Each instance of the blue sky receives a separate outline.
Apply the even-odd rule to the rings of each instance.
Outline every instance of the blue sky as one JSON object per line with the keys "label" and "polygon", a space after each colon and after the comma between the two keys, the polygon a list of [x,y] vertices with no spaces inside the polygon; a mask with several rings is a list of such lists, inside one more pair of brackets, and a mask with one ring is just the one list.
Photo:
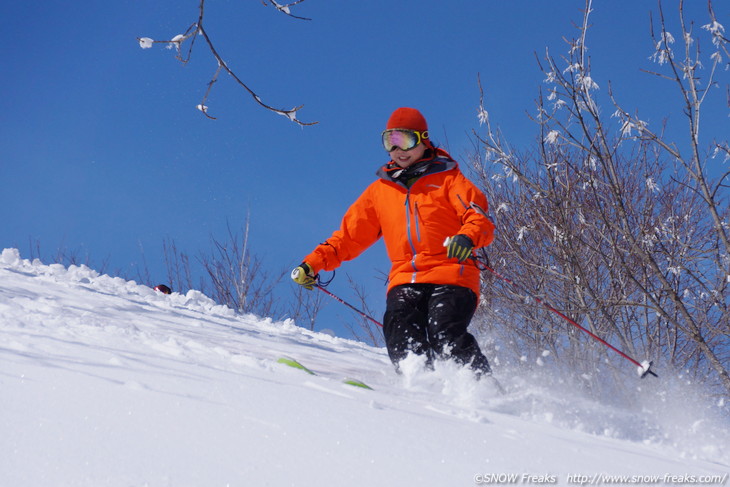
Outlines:
{"label": "blue sky", "polygon": [[[401,105],[419,108],[428,118],[432,138],[462,161],[473,149],[472,129],[478,129],[478,73],[481,77],[491,118],[517,148],[527,148],[538,132],[528,118],[543,80],[533,53],[563,55],[566,50],[563,37],[572,38],[582,17],[583,0],[538,1],[534,0],[450,2],[431,0],[304,1],[293,12],[314,20],[296,21],[255,0],[206,2],[205,27],[226,63],[269,104],[286,109],[304,103],[298,118],[319,124],[303,128],[259,107],[233,80],[222,76],[207,102],[215,122],[196,111],[216,66],[204,43],[198,42],[189,65],[182,66],[164,46],[141,50],[135,38],[145,36],[161,40],[172,38],[198,19],[198,0],[100,2],[80,1],[10,2],[4,9],[4,27],[0,32],[2,64],[0,108],[0,247],[18,247],[27,258],[29,241],[38,242],[44,255],[52,256],[60,246],[133,276],[143,253],[152,275],[166,281],[162,257],[162,240],[174,239],[179,249],[192,255],[209,249],[211,236],[224,240],[228,225],[238,230],[250,210],[252,248],[274,272],[291,268],[337,227],[346,208],[374,178],[374,170],[388,159],[378,140],[390,112]],[[657,9],[655,0],[595,0],[589,40],[594,79],[605,93],[609,81],[623,106],[639,111],[654,128],[660,125],[675,87],[639,69],[653,69],[648,11]],[[389,266],[380,244],[343,268],[329,290],[348,298],[346,272],[367,285],[378,313],[382,312],[384,286],[374,277]],[[729,126],[726,107],[716,113],[709,109],[707,126],[726,136]],[[705,1],[685,2],[685,15],[706,24]],[[330,328],[351,317],[346,309],[333,302]],[[730,28],[728,6],[715,2],[719,21]],[[677,1],[664,2],[666,16],[675,21]]]}

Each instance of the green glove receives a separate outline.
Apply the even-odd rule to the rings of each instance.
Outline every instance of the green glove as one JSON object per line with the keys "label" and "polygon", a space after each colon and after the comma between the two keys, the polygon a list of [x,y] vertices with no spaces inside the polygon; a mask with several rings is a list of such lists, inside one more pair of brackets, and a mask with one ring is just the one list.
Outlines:
{"label": "green glove", "polygon": [[295,282],[303,287],[308,290],[312,290],[313,286],[317,284],[317,280],[316,276],[311,275],[311,268],[307,263],[303,263],[294,269],[291,273],[291,279]]}
{"label": "green glove", "polygon": [[461,263],[468,259],[471,255],[474,245],[470,238],[462,234],[458,234],[454,236],[447,238],[444,245],[447,247],[447,258],[456,258]]}

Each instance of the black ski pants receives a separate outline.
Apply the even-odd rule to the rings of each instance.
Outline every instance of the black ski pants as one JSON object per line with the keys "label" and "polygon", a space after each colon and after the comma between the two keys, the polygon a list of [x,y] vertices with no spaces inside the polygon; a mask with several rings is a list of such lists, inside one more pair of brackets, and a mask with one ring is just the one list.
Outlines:
{"label": "black ski pants", "polygon": [[439,359],[453,359],[462,364],[469,366],[479,375],[491,373],[488,361],[482,353],[476,340],[467,330],[476,309],[477,299],[472,290],[461,286],[429,284],[407,284],[394,287],[388,292],[383,327],[386,346],[391,360],[398,369],[398,364],[410,352],[420,355],[426,355],[428,364]]}

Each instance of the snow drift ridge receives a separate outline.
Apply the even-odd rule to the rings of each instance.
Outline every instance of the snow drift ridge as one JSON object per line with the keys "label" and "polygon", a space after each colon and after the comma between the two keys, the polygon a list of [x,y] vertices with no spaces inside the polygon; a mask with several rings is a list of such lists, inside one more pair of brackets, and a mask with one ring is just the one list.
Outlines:
{"label": "snow drift ridge", "polygon": [[[164,295],[130,281],[102,275],[84,266],[47,265],[22,259],[16,249],[4,249],[0,255],[0,432],[4,455],[0,455],[0,486],[93,486],[380,485],[476,485],[500,475],[517,474],[521,483],[535,483],[539,477],[561,486],[576,479],[567,475],[696,476],[718,484],[726,482],[730,456],[726,403],[691,396],[692,389],[676,381],[637,391],[637,403],[622,410],[560,389],[562,378],[551,377],[548,367],[540,377],[513,377],[505,370],[497,371],[511,391],[503,398],[447,363],[432,373],[421,372],[416,359],[406,364],[404,376],[395,375],[384,351],[356,342],[308,331],[286,322],[237,315],[198,292]],[[280,356],[293,356],[318,373],[313,377],[277,363]],[[375,387],[370,391],[341,384],[344,377],[356,377]]]}

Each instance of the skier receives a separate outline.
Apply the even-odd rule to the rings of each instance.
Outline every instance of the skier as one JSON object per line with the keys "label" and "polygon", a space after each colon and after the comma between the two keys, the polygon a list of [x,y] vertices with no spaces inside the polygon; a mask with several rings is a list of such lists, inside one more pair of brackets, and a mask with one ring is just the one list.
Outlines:
{"label": "skier", "polygon": [[382,143],[392,159],[377,171],[378,179],[370,185],[346,212],[339,230],[323,243],[316,247],[291,274],[295,282],[311,290],[318,282],[318,272],[334,270],[344,261],[354,259],[382,236],[391,262],[383,329],[388,354],[396,369],[409,352],[425,356],[429,368],[436,359],[452,359],[472,369],[477,377],[491,374],[490,367],[477,342],[467,329],[477,306],[481,273],[471,256],[475,248],[488,246],[494,239],[494,225],[486,216],[487,200],[484,194],[462,174],[457,164],[446,151],[432,144],[424,116],[417,109],[402,107],[392,113],[382,134]]}

